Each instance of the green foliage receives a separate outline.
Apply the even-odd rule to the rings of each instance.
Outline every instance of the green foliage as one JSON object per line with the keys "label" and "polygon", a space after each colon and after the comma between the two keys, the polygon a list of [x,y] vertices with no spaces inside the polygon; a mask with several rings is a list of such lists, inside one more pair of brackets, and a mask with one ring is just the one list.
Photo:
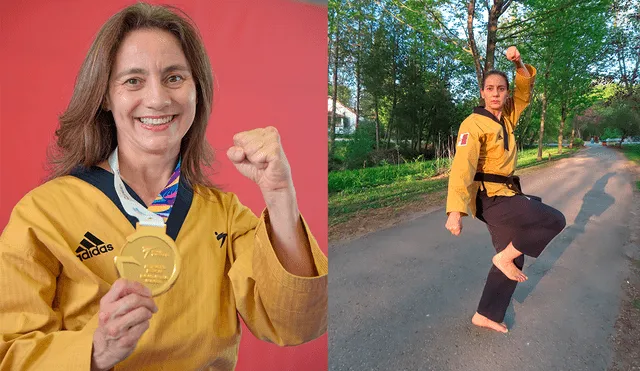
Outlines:
{"label": "green foliage", "polygon": [[[338,89],[338,92],[337,97],[338,101],[347,106],[351,107],[352,105],[352,93],[350,88],[346,86],[342,85],[339,85],[337,91]],[[333,85],[329,83],[328,88],[328,96],[333,97]]]}
{"label": "green foliage", "polygon": [[574,138],[573,142],[573,146],[579,148],[584,146],[584,140],[580,138]]}
{"label": "green foliage", "polygon": [[[448,158],[423,161],[419,158],[411,162],[398,165],[389,164],[382,166],[349,170],[336,171],[328,173],[328,185],[330,194],[343,191],[355,192],[362,191],[366,189],[385,185],[412,182],[430,178],[444,173],[448,173],[450,166],[450,161]],[[518,152],[518,167],[521,168],[531,166],[537,164],[537,149],[528,149]],[[543,159],[547,159],[550,152],[553,158],[558,158],[556,150],[551,148],[544,151]]]}
{"label": "green foliage", "polygon": [[633,102],[628,100],[616,99],[610,106],[606,107],[602,110],[602,125],[606,128],[610,128],[620,134],[618,137],[626,137],[640,133],[640,113],[638,112],[639,104],[634,106]]}
{"label": "green foliage", "polygon": [[622,136],[622,131],[617,128],[613,127],[605,127],[603,132],[601,136],[600,137],[601,140],[606,140],[612,138],[621,138]]}
{"label": "green foliage", "polygon": [[332,155],[330,152],[329,156],[331,156],[329,159],[328,170],[329,172],[333,171],[337,171],[343,169],[346,156],[347,142],[343,141],[336,141],[334,144],[334,150]]}
{"label": "green foliage", "polygon": [[353,139],[348,142],[346,146],[345,153],[344,162],[347,168],[353,168],[366,167],[370,152],[375,148],[375,127],[369,123],[364,123],[359,125],[354,134]]}
{"label": "green foliage", "polygon": [[[466,30],[468,1],[440,0],[329,0],[329,91],[333,89],[333,75],[337,76],[339,100],[353,103],[359,97],[361,118],[379,123],[380,135],[379,149],[366,155],[365,150],[371,143],[359,142],[352,145],[353,158],[334,155],[330,160],[330,169],[369,166],[388,157],[387,152],[408,143],[401,151],[411,155],[428,154],[450,135],[455,135],[459,125],[477,103],[478,90],[473,59],[470,53]],[[511,45],[517,45],[525,62],[536,67],[537,73],[532,102],[521,118],[515,134],[520,145],[537,144],[542,117],[541,97],[543,93],[548,103],[545,120],[543,142],[555,142],[561,133],[566,139],[573,130],[577,137],[601,136],[605,128],[620,129],[622,135],[635,134],[635,120],[638,110],[637,106],[609,108],[621,93],[627,96],[638,89],[638,49],[640,41],[640,24],[637,20],[638,0],[529,0],[503,2],[504,10],[498,21],[495,48],[495,68],[506,71],[513,82],[514,72],[513,64],[504,58],[504,51]],[[476,2],[474,29],[483,64],[487,59],[487,12],[492,2]],[[560,134],[560,122],[565,123]],[[608,84],[594,84],[604,81]]]}
{"label": "green foliage", "polygon": [[[380,167],[334,172],[329,173],[329,224],[334,225],[349,219],[356,212],[360,210],[400,205],[416,200],[429,193],[441,191],[447,189],[448,179],[444,177],[432,177],[435,175],[445,173],[450,165],[448,159],[428,161],[416,161],[400,165],[388,165]],[[530,149],[519,152],[518,159],[518,169],[536,165],[540,163],[536,159],[538,149]],[[553,159],[568,157],[578,149],[567,149],[563,155],[558,155],[556,148],[550,148],[544,151],[544,163],[550,154]]]}
{"label": "green foliage", "polygon": [[347,170],[329,173],[328,183],[329,193],[333,193],[345,190],[361,190],[364,188],[368,188],[400,182],[407,182],[434,177],[449,164],[444,164],[445,160],[434,160],[430,161],[416,161],[409,163],[398,165],[387,165],[376,167],[351,170]]}

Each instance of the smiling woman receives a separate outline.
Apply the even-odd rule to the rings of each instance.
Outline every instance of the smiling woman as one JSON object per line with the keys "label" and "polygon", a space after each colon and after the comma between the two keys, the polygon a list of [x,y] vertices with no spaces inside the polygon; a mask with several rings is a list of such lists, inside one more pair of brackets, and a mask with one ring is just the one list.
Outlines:
{"label": "smiling woman", "polygon": [[[207,54],[194,26],[183,18],[172,16],[168,8],[140,5],[121,12],[110,18],[98,33],[79,72],[76,86],[68,108],[60,118],[60,128],[56,133],[58,137],[58,146],[62,151],[51,160],[56,166],[53,177],[68,174],[79,165],[86,167],[102,162],[102,166],[117,144],[115,127],[122,141],[127,141],[134,157],[140,159],[141,151],[156,153],[173,150],[167,157],[176,157],[178,148],[183,158],[181,174],[188,183],[210,184],[201,166],[210,166],[213,156],[205,137],[213,93],[213,77]],[[180,115],[176,121],[165,126],[145,126],[140,119],[153,119],[168,113]],[[156,129],[163,133],[156,135]]]}
{"label": "smiling woman", "polygon": [[290,166],[277,128],[271,126],[237,132],[226,155],[238,172],[256,184],[267,206],[259,217],[239,202],[235,194],[213,187],[206,174],[214,155],[205,135],[212,107],[213,81],[210,63],[200,36],[187,15],[174,8],[137,3],[113,15],[99,31],[81,67],[69,105],[60,118],[55,151],[52,156],[53,171],[48,181],[32,190],[18,202],[0,239],[0,369],[129,370],[232,370],[236,367],[241,328],[238,314],[256,337],[282,346],[306,343],[324,334],[326,330],[327,291],[327,259],[300,213]]}

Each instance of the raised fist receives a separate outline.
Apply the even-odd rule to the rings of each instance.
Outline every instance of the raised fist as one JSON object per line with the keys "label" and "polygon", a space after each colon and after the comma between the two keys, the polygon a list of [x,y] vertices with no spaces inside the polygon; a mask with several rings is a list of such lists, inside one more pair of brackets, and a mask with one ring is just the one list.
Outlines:
{"label": "raised fist", "polygon": [[520,54],[518,50],[515,46],[510,46],[506,51],[506,58],[511,61],[518,64],[521,62],[521,58]]}

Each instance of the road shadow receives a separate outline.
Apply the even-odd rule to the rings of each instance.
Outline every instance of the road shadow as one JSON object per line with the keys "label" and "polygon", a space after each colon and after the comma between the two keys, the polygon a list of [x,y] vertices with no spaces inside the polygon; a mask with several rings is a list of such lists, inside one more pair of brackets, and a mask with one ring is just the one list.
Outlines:
{"label": "road shadow", "polygon": [[[328,336],[329,370],[387,370],[396,369],[437,370],[500,369],[504,350],[514,348],[533,358],[538,350],[546,349],[546,358],[559,359],[567,356],[561,348],[544,348],[540,343],[547,339],[536,338],[530,343],[513,346],[513,340],[526,337],[519,331],[503,336],[471,325],[470,321],[486,279],[486,269],[491,265],[490,258],[495,252],[485,226],[478,221],[470,222],[466,233],[474,233],[474,238],[464,244],[429,233],[443,226],[441,221],[423,217],[401,225],[382,233],[373,233],[334,255],[331,261]],[[522,303],[533,290],[544,274],[553,267],[559,258],[580,233],[584,233],[587,224],[592,216],[599,216],[614,205],[614,198],[603,191],[616,173],[611,172],[599,178],[583,198],[583,203],[572,225],[567,227],[526,271],[530,282],[520,284],[515,293]],[[515,323],[515,308],[510,304],[504,321],[512,328]],[[483,269],[468,268],[479,263]],[[533,366],[524,369],[534,370]]]}
{"label": "road shadow", "polygon": [[[573,224],[567,227],[550,243],[539,257],[525,270],[529,280],[522,284],[519,284],[512,298],[520,303],[524,302],[548,271],[550,271],[558,260],[566,250],[580,234],[584,233],[587,224],[592,216],[599,216],[615,203],[615,199],[604,191],[609,179],[616,174],[611,172],[601,177],[585,195],[583,198],[583,203],[579,212]],[[512,309],[508,312],[513,317],[509,320],[515,325],[515,315]]]}

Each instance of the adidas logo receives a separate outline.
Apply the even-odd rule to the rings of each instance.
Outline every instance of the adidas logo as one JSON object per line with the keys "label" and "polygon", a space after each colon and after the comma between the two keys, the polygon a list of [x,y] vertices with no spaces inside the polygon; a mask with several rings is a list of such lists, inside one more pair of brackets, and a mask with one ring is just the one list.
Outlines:
{"label": "adidas logo", "polygon": [[83,239],[80,243],[81,247],[80,245],[75,251],[77,257],[82,261],[86,260],[94,256],[100,255],[102,253],[106,253],[114,249],[111,244],[106,244],[98,238],[89,232],[86,232]]}

